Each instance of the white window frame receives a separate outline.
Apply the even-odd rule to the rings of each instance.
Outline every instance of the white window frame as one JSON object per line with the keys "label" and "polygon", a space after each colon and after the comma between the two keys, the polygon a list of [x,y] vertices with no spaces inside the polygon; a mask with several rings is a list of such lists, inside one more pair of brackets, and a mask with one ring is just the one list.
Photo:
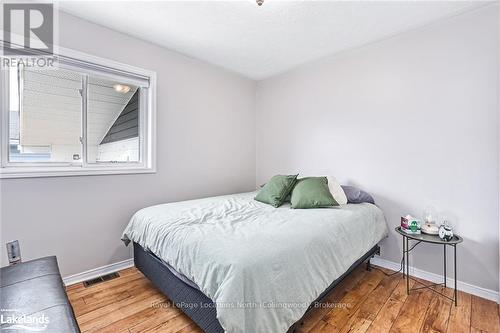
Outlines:
{"label": "white window frame", "polygon": [[[126,74],[146,78],[150,81],[147,91],[140,90],[139,130],[140,154],[140,162],[108,163],[86,163],[87,156],[86,147],[87,126],[86,119],[86,106],[82,112],[82,138],[85,142],[82,146],[83,163],[77,165],[69,163],[24,163],[8,162],[9,148],[9,70],[1,69],[0,82],[0,99],[2,103],[0,111],[0,126],[1,132],[0,145],[0,178],[52,177],[61,176],[103,175],[122,174],[155,173],[156,169],[156,72],[128,65],[111,60],[64,48],[58,47],[58,57],[72,60],[81,64],[83,69],[87,65],[93,67],[86,72],[93,74],[110,76],[114,72],[118,74]],[[102,67],[102,72],[94,70]]]}

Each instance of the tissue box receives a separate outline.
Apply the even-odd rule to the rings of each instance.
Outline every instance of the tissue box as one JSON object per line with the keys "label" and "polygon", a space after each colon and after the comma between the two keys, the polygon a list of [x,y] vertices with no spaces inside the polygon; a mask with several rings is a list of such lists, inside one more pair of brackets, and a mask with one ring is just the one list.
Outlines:
{"label": "tissue box", "polygon": [[401,230],[409,234],[421,234],[421,222],[419,219],[412,217],[408,215],[408,216],[401,217]]}

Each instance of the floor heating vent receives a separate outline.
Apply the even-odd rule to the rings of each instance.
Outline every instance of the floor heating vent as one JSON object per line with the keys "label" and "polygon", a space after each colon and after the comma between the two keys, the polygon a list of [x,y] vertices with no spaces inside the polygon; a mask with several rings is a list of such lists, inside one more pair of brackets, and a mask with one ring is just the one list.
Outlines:
{"label": "floor heating vent", "polygon": [[83,282],[84,286],[87,287],[100,283],[113,279],[117,278],[119,277],[119,273],[118,274],[117,272],[108,274],[92,279],[88,280]]}

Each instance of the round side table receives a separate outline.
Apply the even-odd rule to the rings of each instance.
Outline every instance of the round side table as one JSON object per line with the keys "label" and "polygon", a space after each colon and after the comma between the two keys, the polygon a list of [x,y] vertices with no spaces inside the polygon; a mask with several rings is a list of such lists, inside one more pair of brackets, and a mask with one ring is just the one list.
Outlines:
{"label": "round side table", "polygon": [[[464,240],[460,236],[456,235],[449,241],[441,240],[438,235],[418,234],[409,234],[403,231],[400,226],[394,228],[399,234],[403,236],[403,278],[406,278],[407,286],[407,294],[410,294],[410,290],[417,290],[427,288],[440,295],[454,302],[455,306],[457,305],[457,274],[456,251],[456,246]],[[443,245],[443,260],[444,282],[427,285],[418,280],[411,277],[409,273],[409,254],[419,243],[426,243],[438,245]],[[434,289],[433,287],[440,286],[447,287],[447,271],[446,252],[447,246],[453,247],[454,255],[454,297],[452,298]],[[410,289],[409,282],[410,279],[424,286]],[[411,241],[417,241],[412,245]]]}

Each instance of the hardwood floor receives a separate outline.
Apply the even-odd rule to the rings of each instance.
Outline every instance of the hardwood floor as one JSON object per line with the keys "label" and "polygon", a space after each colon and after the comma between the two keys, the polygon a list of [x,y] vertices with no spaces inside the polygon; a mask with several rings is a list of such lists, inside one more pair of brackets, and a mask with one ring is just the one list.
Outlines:
{"label": "hardwood floor", "polygon": [[[447,332],[451,333],[470,332],[500,333],[499,308],[496,303],[459,291],[458,307],[453,306],[451,301],[445,299],[428,290],[414,291],[407,297],[406,284],[401,275],[387,276],[378,268],[368,272],[361,266],[340,283],[327,297],[326,301],[336,307],[319,307],[309,313],[298,333],[353,332],[404,332]],[[168,333],[193,333],[202,331],[181,311],[170,305],[168,299],[158,290],[135,267],[120,272],[119,278],[85,288],[82,283],[67,287],[67,292],[73,307],[82,332],[117,333],[163,332]],[[452,289],[447,289],[443,292],[451,294]]]}

